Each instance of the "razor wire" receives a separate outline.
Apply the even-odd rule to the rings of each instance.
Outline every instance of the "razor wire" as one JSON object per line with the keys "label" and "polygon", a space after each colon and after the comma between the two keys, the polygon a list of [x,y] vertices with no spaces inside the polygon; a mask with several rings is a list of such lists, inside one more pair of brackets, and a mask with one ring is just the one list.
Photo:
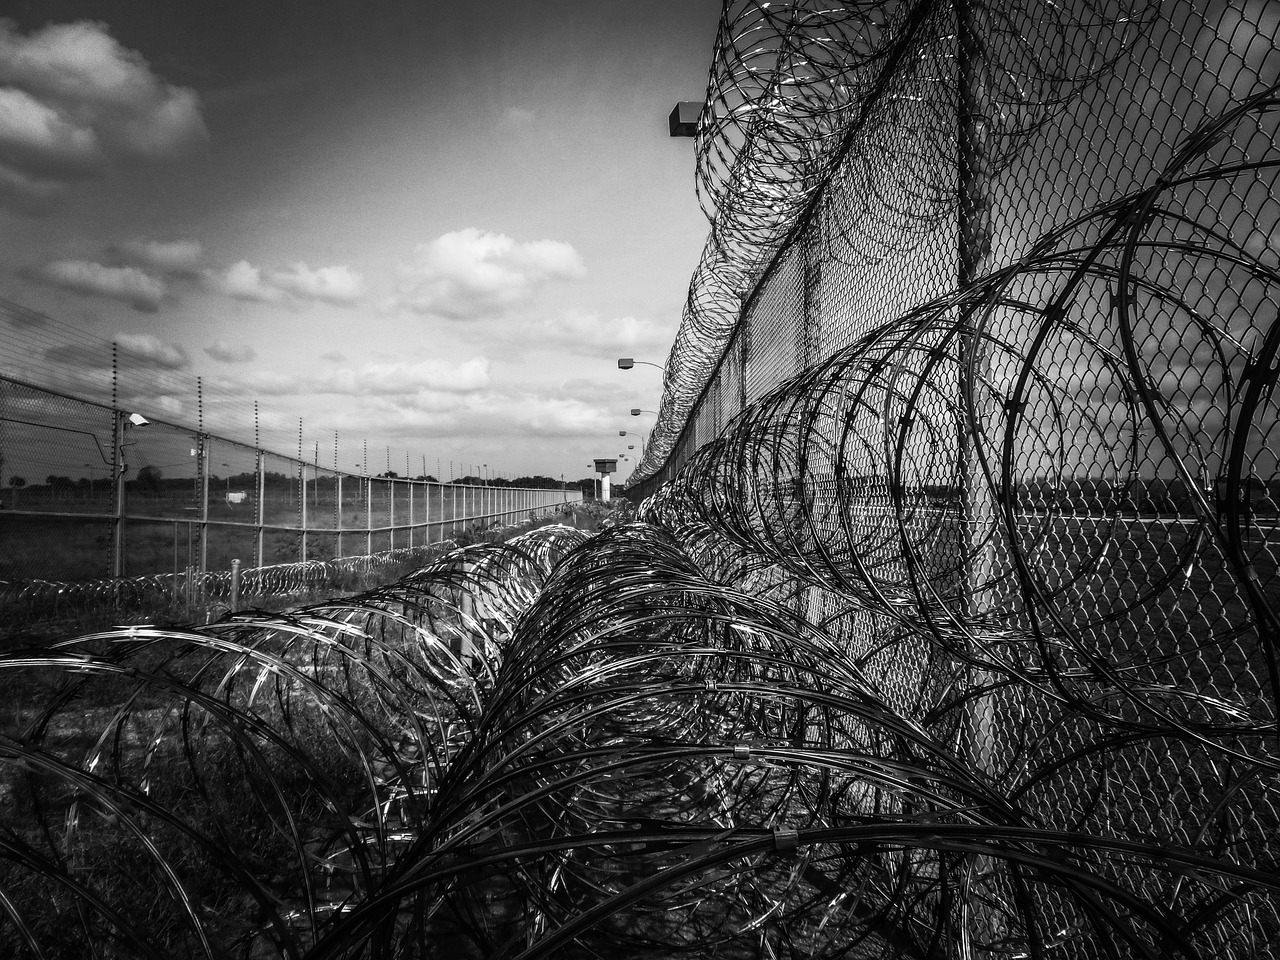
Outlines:
{"label": "razor wire", "polygon": [[[557,560],[587,536],[574,528],[553,524],[504,542],[457,548],[394,585],[344,600],[332,600],[279,615],[256,612],[230,616],[197,631],[130,626],[0,657],[0,676],[15,695],[14,716],[0,742],[0,799],[12,808],[0,831],[0,944],[9,956],[90,955],[109,943],[116,956],[224,956],[238,945],[299,957],[356,896],[378,885],[404,851],[458,749],[468,741],[481,711],[478,691],[500,659],[503,638]],[[51,675],[71,682],[45,684]]]}
{"label": "razor wire", "polygon": [[[456,549],[395,586],[277,616],[239,615],[197,631],[118,630],[0,659],[0,673],[20,694],[0,746],[0,792],[15,811],[0,831],[0,932],[33,954],[98,943],[130,956],[469,957],[1248,958],[1280,952],[1280,766],[1277,748],[1276,380],[1280,377],[1280,260],[1268,240],[1277,222],[1277,90],[1268,89],[1200,124],[1134,188],[1061,218],[1012,261],[942,296],[885,318],[738,411],[639,512],[594,538],[546,530],[508,546]],[[830,205],[818,217],[817,257],[869,258],[841,228],[845,207]],[[1041,88],[1012,130],[1033,130],[1056,104]],[[1089,83],[1109,51],[1062,75]],[[1099,8],[1099,28],[1130,20]]]}
{"label": "razor wire", "polygon": [[947,0],[874,0],[837,4],[813,0],[779,3],[735,0],[725,3],[695,146],[698,194],[712,228],[691,284],[676,339],[667,359],[659,417],[631,482],[641,481],[663,467],[722,358],[749,297],[781,250],[793,243],[819,202],[837,192],[842,198],[840,236],[847,241],[846,262],[875,262],[913,248],[958,207],[955,180],[956,118],[960,110],[956,77],[962,61],[959,18],[969,15],[984,45],[999,37],[1014,49],[985,65],[983,80],[990,107],[984,121],[990,173],[1015,156],[1054,112],[1107,72],[1155,17],[1155,0],[1060,5],[1033,1],[1011,5],[963,4]]}
{"label": "razor wire", "polygon": [[[27,626],[109,609],[122,611],[155,609],[182,597],[198,596],[208,601],[227,601],[232,593],[233,574],[228,571],[209,571],[186,574],[163,574],[75,581],[22,580],[0,582],[0,611],[14,622]],[[414,560],[425,559],[456,546],[451,539],[423,547],[405,548],[373,555],[277,564],[243,570],[237,583],[239,595],[246,598],[279,596],[325,587],[344,577],[390,569]]]}
{"label": "razor wire", "polygon": [[[1050,782],[1096,773],[1093,802],[1106,794],[1110,754],[1145,736],[1174,752],[1203,745],[1175,729],[1138,733],[1063,757],[1025,750],[1014,788],[973,763],[967,747],[971,700],[940,682],[903,701],[875,643],[858,649],[822,627],[759,555],[696,523],[673,530],[632,522],[589,539],[567,528],[543,528],[505,545],[459,548],[389,588],[280,615],[243,614],[189,633],[142,627],[111,631],[0,659],[0,674],[73,678],[33,696],[21,735],[0,742],[9,801],[21,800],[29,825],[14,820],[4,840],[6,935],[33,947],[108,942],[127,956],[218,956],[234,950],[313,958],[357,956],[1006,956],[1261,956],[1276,945],[1279,879],[1222,831],[1254,786],[1245,769],[1221,783],[1198,840],[1182,844],[1096,828],[1087,801],[1074,823],[1046,817],[1040,791]],[[55,929],[44,898],[75,905],[77,922]],[[742,588],[713,579],[731,571]]]}

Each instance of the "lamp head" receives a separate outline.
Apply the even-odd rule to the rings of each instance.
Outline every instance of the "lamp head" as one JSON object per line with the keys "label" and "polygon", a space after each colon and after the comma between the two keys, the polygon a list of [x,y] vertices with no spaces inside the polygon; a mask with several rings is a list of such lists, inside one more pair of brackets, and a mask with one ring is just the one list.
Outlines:
{"label": "lamp head", "polygon": [[619,369],[627,370],[633,368],[634,364],[634,358],[619,358],[617,362]]}
{"label": "lamp head", "polygon": [[642,412],[640,408],[631,408],[630,412],[632,416],[639,416]]}
{"label": "lamp head", "polygon": [[130,413],[128,417],[128,421],[131,425],[139,427],[148,425],[150,421],[138,413]]}

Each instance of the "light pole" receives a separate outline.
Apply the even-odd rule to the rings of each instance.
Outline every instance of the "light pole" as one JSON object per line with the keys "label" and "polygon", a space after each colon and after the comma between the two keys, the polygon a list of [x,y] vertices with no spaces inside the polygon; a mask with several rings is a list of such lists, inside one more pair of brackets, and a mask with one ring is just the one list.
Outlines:
{"label": "light pole", "polygon": [[648,365],[656,368],[660,370],[664,369],[661,365],[647,361],[639,360],[632,358],[618,358],[617,363],[619,369],[626,370],[632,369],[637,364]]}

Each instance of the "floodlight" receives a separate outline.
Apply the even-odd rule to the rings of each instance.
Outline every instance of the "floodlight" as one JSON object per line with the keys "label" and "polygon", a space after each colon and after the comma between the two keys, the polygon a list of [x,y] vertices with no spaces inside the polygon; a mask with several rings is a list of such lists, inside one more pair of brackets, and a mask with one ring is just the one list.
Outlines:
{"label": "floodlight", "polygon": [[151,422],[139,413],[131,413],[128,417],[129,424],[140,427],[148,425]]}

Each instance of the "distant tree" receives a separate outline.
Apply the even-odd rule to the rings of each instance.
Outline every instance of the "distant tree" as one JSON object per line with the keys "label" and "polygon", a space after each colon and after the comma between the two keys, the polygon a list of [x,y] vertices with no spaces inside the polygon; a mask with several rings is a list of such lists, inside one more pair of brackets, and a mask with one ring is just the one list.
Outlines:
{"label": "distant tree", "polygon": [[10,478],[10,485],[15,488],[19,489],[25,487],[26,483],[26,478],[16,475]]}
{"label": "distant tree", "polygon": [[152,465],[145,465],[139,469],[137,476],[137,485],[140,489],[148,491],[155,491],[159,488],[162,477],[160,469]]}

